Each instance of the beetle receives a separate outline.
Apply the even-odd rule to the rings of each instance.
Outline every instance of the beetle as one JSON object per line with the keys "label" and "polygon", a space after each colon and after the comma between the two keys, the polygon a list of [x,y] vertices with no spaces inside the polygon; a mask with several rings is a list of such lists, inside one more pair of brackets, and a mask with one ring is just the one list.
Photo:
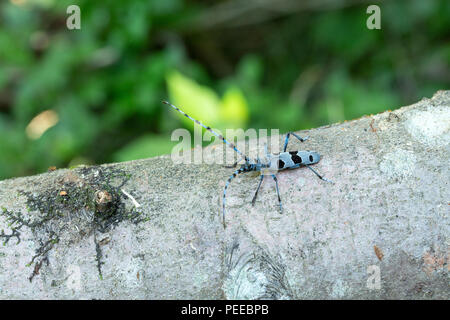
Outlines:
{"label": "beetle", "polygon": [[[256,161],[251,159],[244,154],[232,143],[228,141],[221,135],[199,121],[191,117],[177,107],[167,101],[163,101],[163,103],[170,106],[194,122],[198,124],[216,136],[235,151],[245,162],[230,176],[226,182],[223,193],[222,215],[224,228],[226,227],[225,220],[225,214],[226,192],[230,183],[236,176],[240,174],[254,171],[261,172],[259,183],[252,201],[252,205],[254,205],[261,185],[263,180],[266,175],[270,175],[274,179],[277,193],[280,211],[282,214],[282,203],[279,191],[278,182],[275,172],[282,170],[299,168],[300,167],[306,167],[312,171],[317,177],[326,182],[333,183],[332,181],[325,178],[310,166],[317,163],[321,160],[321,155],[314,151],[307,151],[303,150],[286,152],[290,136],[292,135],[302,142],[306,141],[308,137],[303,138],[293,132],[288,132],[286,136],[283,151],[284,152],[271,154],[267,152],[267,145],[265,145],[265,159],[256,158]],[[233,165],[227,167],[237,167],[238,160]]]}

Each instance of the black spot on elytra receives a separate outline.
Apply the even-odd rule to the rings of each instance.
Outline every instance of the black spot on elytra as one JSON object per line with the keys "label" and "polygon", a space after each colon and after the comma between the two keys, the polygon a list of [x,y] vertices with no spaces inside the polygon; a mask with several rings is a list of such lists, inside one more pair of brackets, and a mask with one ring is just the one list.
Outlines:
{"label": "black spot on elytra", "polygon": [[298,157],[298,152],[296,151],[291,151],[293,152],[289,152],[291,156],[291,158],[295,165],[296,164],[300,164],[302,163],[302,159],[299,155]]}
{"label": "black spot on elytra", "polygon": [[309,161],[312,162],[313,162],[313,156],[311,155],[309,155]]}
{"label": "black spot on elytra", "polygon": [[284,168],[285,164],[285,162],[281,160],[278,160],[278,169],[280,169]]}

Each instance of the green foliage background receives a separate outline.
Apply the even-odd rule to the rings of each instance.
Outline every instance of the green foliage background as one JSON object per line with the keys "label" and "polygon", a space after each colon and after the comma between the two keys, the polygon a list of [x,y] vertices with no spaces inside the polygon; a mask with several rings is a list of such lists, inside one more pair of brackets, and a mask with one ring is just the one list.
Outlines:
{"label": "green foliage background", "polygon": [[[443,0],[384,1],[377,3],[381,8],[382,30],[366,29],[367,5],[376,3],[364,1],[238,1],[136,0],[120,1],[10,0],[0,2],[0,179],[43,172],[50,166],[64,167],[84,163],[100,163],[149,157],[170,152],[174,143],[170,141],[171,130],[182,126],[192,130],[192,124],[181,120],[173,111],[161,104],[161,100],[170,99],[209,125],[222,129],[230,127],[277,128],[282,132],[309,128],[394,108],[411,103],[440,89],[448,89],[450,54],[450,1]],[[50,109],[59,115],[59,122],[36,140],[30,139],[24,131],[35,115]],[[71,3],[81,7],[81,30],[68,30],[66,26],[67,8]]]}

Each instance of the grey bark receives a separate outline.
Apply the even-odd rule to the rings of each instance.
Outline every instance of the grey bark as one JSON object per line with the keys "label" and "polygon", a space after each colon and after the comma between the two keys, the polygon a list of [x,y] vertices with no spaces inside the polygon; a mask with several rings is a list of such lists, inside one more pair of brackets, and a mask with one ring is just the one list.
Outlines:
{"label": "grey bark", "polygon": [[34,176],[0,181],[0,237],[4,244],[0,249],[0,299],[246,299],[449,299],[449,219],[450,91],[439,91],[430,99],[424,99],[413,105],[356,120],[299,132],[310,139],[302,143],[292,140],[288,150],[316,150],[324,157],[313,167],[335,184],[326,183],[305,168],[280,172],[277,176],[285,211],[280,215],[273,179],[265,179],[255,205],[250,204],[259,179],[251,175],[239,175],[230,186],[227,197],[227,229],[223,227],[221,217],[223,185],[233,171],[217,164],[175,165],[169,155],[130,162],[58,170]]}

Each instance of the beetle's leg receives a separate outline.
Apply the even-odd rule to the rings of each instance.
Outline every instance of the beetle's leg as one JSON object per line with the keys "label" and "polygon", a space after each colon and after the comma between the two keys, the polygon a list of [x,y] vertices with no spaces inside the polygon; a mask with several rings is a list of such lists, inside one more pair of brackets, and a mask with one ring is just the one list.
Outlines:
{"label": "beetle's leg", "polygon": [[252,205],[253,207],[256,201],[257,195],[263,180],[264,176],[265,175],[261,175],[261,177],[257,188],[254,196],[252,200]]}
{"label": "beetle's leg", "polygon": [[303,142],[309,138],[309,137],[302,138],[293,132],[288,132],[285,139],[285,143],[284,145],[283,152],[286,152],[287,146],[289,139],[289,138],[291,134],[302,142]]}
{"label": "beetle's leg", "polygon": [[222,167],[227,168],[235,168],[237,165],[239,161],[243,159],[242,156],[238,156],[238,159],[231,165],[225,165]]}
{"label": "beetle's leg", "polygon": [[272,176],[276,184],[276,189],[278,197],[279,204],[280,208],[280,213],[284,212],[283,211],[282,208],[282,203],[279,191],[278,185],[278,181],[275,175],[273,173]]}
{"label": "beetle's leg", "polygon": [[316,171],[308,165],[305,166],[307,167],[316,175],[322,180],[327,181],[325,182],[335,183],[332,181],[327,179],[322,176]]}
{"label": "beetle's leg", "polygon": [[238,169],[229,177],[225,185],[223,193],[223,214],[222,212],[223,218],[223,222],[224,228],[226,227],[225,220],[225,207],[226,193],[227,189],[233,178],[235,178],[237,175],[242,173],[243,171],[244,173],[243,169]]}
{"label": "beetle's leg", "polygon": [[225,165],[222,167],[227,168],[235,168],[237,165],[238,161],[235,162],[231,165]]}

